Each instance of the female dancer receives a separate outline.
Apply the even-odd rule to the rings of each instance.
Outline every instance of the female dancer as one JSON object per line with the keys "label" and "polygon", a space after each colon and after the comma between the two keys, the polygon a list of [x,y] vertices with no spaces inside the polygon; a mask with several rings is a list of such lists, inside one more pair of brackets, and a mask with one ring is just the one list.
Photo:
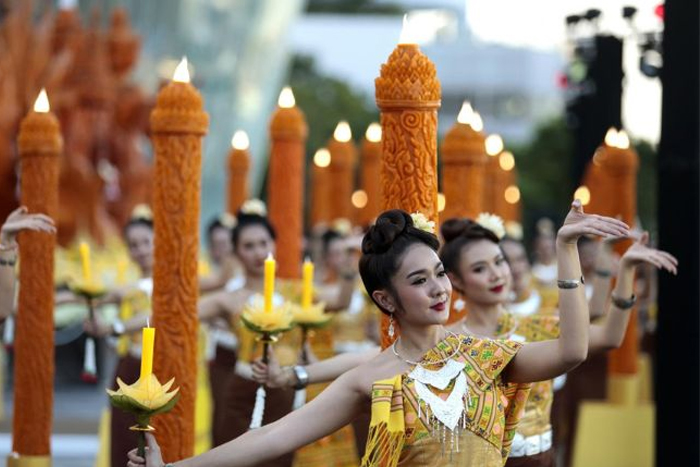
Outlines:
{"label": "female dancer", "polygon": [[[451,333],[442,326],[448,318],[451,285],[437,253],[439,242],[433,234],[417,229],[408,213],[397,210],[384,212],[364,237],[360,272],[367,291],[379,308],[401,327],[401,336],[392,347],[370,361],[344,374],[312,402],[277,422],[256,430],[200,456],[175,463],[177,467],[198,466],[253,466],[307,444],[344,426],[360,413],[372,408],[370,436],[363,464],[367,466],[440,466],[452,464],[463,466],[500,466],[507,456],[512,436],[528,392],[529,382],[550,379],[574,367],[585,359],[587,351],[588,312],[579,279],[580,273],[575,243],[581,235],[628,236],[628,226],[614,219],[584,215],[577,201],[558,234],[559,279],[567,285],[560,297],[561,328],[560,337],[549,341],[523,344],[511,341],[498,341]],[[155,438],[149,434],[147,460],[130,451],[128,465],[164,466]]]}
{"label": "female dancer", "polygon": [[[555,338],[564,330],[559,327],[565,325],[563,317],[532,314],[521,315],[507,311],[508,297],[513,280],[511,268],[506,260],[497,235],[491,228],[466,219],[451,219],[443,224],[442,231],[445,243],[441,252],[441,257],[453,285],[464,297],[470,311],[467,317],[453,326],[454,331],[487,338],[535,342]],[[619,347],[623,340],[629,317],[629,310],[634,303],[633,286],[634,271],[638,265],[649,263],[675,273],[677,262],[671,255],[646,247],[648,237],[645,233],[623,256],[615,289],[612,294],[612,310],[604,320],[589,327],[589,353]],[[534,383],[514,440],[507,466],[552,466],[554,462],[550,416],[553,395],[552,380]],[[513,266],[518,270],[517,261]]]}

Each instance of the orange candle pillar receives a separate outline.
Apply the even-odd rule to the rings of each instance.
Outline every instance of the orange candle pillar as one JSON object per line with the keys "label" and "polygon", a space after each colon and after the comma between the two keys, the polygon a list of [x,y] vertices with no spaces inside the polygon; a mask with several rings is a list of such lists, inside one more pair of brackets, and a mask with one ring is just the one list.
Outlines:
{"label": "orange candle pillar", "polygon": [[[382,210],[399,208],[409,212],[418,211],[437,223],[438,217],[437,140],[437,111],[441,103],[441,89],[434,65],[407,36],[407,28],[405,24],[401,40],[381,68],[380,75],[375,81],[377,105],[381,112],[382,138],[382,158],[381,183],[383,187]],[[388,324],[388,319],[383,315],[382,326],[384,332]],[[386,347],[390,343],[384,338],[388,333],[382,332],[383,339],[382,346]]]}
{"label": "orange candle pillar", "polygon": [[311,224],[312,228],[317,225],[330,222],[330,194],[331,190],[329,166],[331,162],[331,155],[327,148],[321,148],[316,151],[313,158],[312,187],[311,186],[312,194]]}
{"label": "orange candle pillar", "polygon": [[271,222],[278,227],[277,250],[278,276],[285,279],[300,278],[300,263],[302,259],[303,218],[304,210],[304,180],[305,144],[308,133],[308,129],[304,114],[295,104],[294,96],[290,88],[286,87],[281,92],[277,108],[272,117],[270,125],[271,149],[268,186],[268,196]]}
{"label": "orange candle pillar", "polygon": [[250,168],[249,139],[246,132],[239,130],[233,136],[231,142],[232,147],[229,153],[228,160],[228,188],[227,209],[229,213],[235,215],[240,207],[248,198],[249,191],[248,184],[248,173]]}
{"label": "orange candle pillar", "polygon": [[483,124],[479,115],[473,111],[470,104],[465,101],[459,113],[457,121],[445,136],[442,146],[443,182],[443,189],[446,199],[446,206],[442,218],[466,217],[475,218],[483,209],[484,175],[487,159],[484,142],[484,137],[481,132]]}
{"label": "orange candle pillar", "polygon": [[361,186],[367,197],[367,204],[361,209],[358,220],[360,225],[369,225],[381,212],[382,187],[380,175],[381,170],[382,148],[382,132],[381,125],[377,123],[373,123],[368,126],[361,148]]}
{"label": "orange candle pillar", "polygon": [[340,121],[337,126],[332,137],[329,141],[327,146],[331,156],[331,161],[329,167],[329,177],[332,188],[330,192],[330,220],[343,219],[353,220],[353,208],[351,200],[354,189],[354,169],[357,156],[357,151],[352,138],[352,131],[347,121]]}
{"label": "orange candle pillar", "polygon": [[160,329],[155,354],[155,373],[163,381],[174,377],[180,388],[180,399],[172,412],[160,416],[154,421],[166,462],[192,456],[194,447],[194,416],[197,370],[197,335],[198,263],[202,137],[207,131],[209,120],[203,109],[202,95],[189,83],[186,58],[176,68],[173,80],[158,93],[156,105],[151,114],[152,139],[155,156],[153,207],[155,239],[155,254],[153,306],[153,323]]}
{"label": "orange candle pillar", "polygon": [[[13,447],[15,465],[50,466],[50,440],[52,421],[54,370],[54,258],[55,236],[44,233],[27,231],[19,235],[21,265],[18,309],[15,336]],[[21,164],[21,200],[31,213],[44,213],[55,218],[58,212],[59,157],[64,149],[58,119],[49,110],[49,103],[46,93],[43,89],[34,106],[34,111],[29,113],[21,123],[18,138],[18,147]]]}
{"label": "orange candle pillar", "polygon": [[[636,215],[637,175],[639,160],[637,153],[630,147],[629,140],[625,132],[621,130],[618,134],[615,141],[607,140],[605,149],[606,153],[602,160],[601,167],[608,184],[611,196],[607,197],[602,214],[610,216],[619,216],[622,220],[630,225],[634,224]],[[634,383],[637,372],[638,344],[637,317],[636,310],[633,310],[622,346],[618,349],[611,352],[609,360],[609,396],[612,401],[622,403],[630,403],[635,401]],[[632,243],[628,240],[616,245],[617,254],[622,254]]]}

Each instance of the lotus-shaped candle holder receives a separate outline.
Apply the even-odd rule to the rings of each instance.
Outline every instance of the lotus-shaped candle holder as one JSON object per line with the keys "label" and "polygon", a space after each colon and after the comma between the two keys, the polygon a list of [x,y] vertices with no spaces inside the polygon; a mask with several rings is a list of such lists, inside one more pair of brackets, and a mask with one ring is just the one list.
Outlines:
{"label": "lotus-shaped candle holder", "polygon": [[329,323],[332,318],[332,314],[328,313],[325,313],[325,303],[318,303],[307,307],[304,307],[300,305],[293,305],[292,310],[294,324],[298,325],[304,329],[324,328]]}
{"label": "lotus-shaped candle holder", "polygon": [[76,280],[69,282],[69,287],[74,294],[86,299],[86,300],[90,301],[98,299],[102,297],[107,293],[107,289],[102,283],[95,281]]}
{"label": "lotus-shaped candle holder", "polygon": [[154,429],[150,424],[150,418],[155,415],[168,412],[174,407],[179,397],[179,388],[170,390],[174,383],[174,378],[162,386],[154,374],[141,378],[131,385],[127,385],[121,379],[117,378],[118,390],[107,390],[111,404],[122,411],[133,414],[137,423],[129,429],[139,433],[138,453],[143,458],[145,454],[145,432],[154,431]]}
{"label": "lotus-shaped candle holder", "polygon": [[245,307],[241,317],[243,322],[247,328],[256,333],[261,334],[275,335],[287,331],[293,327],[293,313],[291,304],[287,303],[277,306],[273,306],[272,310],[266,311],[262,303],[256,302]]}

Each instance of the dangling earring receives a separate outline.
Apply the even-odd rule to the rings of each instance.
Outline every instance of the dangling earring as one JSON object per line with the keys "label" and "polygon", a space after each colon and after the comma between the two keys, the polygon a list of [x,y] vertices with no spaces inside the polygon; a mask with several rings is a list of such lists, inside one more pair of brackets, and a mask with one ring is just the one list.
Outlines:
{"label": "dangling earring", "polygon": [[388,334],[391,339],[393,339],[395,335],[394,323],[393,314],[390,314],[389,317],[389,321]]}

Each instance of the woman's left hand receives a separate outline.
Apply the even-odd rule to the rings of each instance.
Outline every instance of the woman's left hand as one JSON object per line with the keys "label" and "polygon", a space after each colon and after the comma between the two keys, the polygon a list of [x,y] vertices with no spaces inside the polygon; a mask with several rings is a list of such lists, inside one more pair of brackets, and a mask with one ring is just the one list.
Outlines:
{"label": "woman's left hand", "polygon": [[137,449],[134,449],[128,452],[127,456],[128,460],[127,467],[138,467],[142,466],[151,467],[164,467],[164,463],[160,449],[155,437],[152,433],[145,433],[147,443],[146,452],[146,458],[145,459],[137,455]]}
{"label": "woman's left hand", "polygon": [[620,262],[620,266],[624,268],[633,268],[645,263],[651,264],[659,269],[663,269],[677,276],[678,260],[672,255],[664,251],[658,250],[648,246],[649,236],[645,231],[641,236],[624,254]]}
{"label": "woman's left hand", "polygon": [[620,220],[608,217],[584,213],[581,201],[577,199],[572,202],[570,210],[562,226],[558,232],[557,241],[568,244],[575,244],[581,236],[588,235],[600,236],[605,238],[610,237],[627,237],[630,235],[629,226]]}

